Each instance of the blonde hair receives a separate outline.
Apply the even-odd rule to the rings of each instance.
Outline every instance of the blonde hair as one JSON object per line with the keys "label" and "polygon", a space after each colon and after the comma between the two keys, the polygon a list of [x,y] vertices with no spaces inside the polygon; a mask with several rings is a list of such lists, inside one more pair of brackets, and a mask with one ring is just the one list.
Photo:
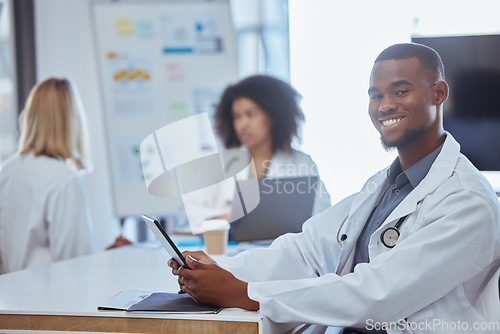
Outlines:
{"label": "blonde hair", "polygon": [[20,118],[21,132],[19,143],[19,153],[23,155],[31,152],[36,156],[42,155],[64,160],[71,165],[81,170],[86,170],[90,168],[88,152],[88,136],[86,122],[79,96],[75,86],[67,79],[50,78],[38,84],[32,89]]}

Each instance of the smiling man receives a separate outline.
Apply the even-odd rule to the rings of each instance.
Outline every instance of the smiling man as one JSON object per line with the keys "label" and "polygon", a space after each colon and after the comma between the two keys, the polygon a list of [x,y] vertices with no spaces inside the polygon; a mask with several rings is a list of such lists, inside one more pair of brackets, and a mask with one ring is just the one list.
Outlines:
{"label": "smiling man", "polygon": [[396,44],[383,51],[376,60],[370,77],[369,114],[380,135],[384,147],[397,149],[398,157],[390,166],[370,178],[361,190],[306,222],[301,233],[285,235],[275,240],[269,248],[249,250],[217,264],[202,252],[184,252],[191,270],[180,268],[173,260],[169,261],[173,273],[179,276],[180,287],[199,302],[227,307],[238,307],[260,311],[262,315],[278,322],[303,322],[322,326],[311,326],[308,330],[317,333],[329,326],[344,327],[343,333],[500,333],[500,300],[499,296],[500,254],[500,204],[491,187],[481,174],[460,152],[460,145],[442,127],[443,104],[449,96],[441,58],[434,50],[420,44]]}
{"label": "smiling man", "polygon": [[370,97],[369,112],[373,123],[381,135],[382,143],[386,149],[397,148],[403,170],[408,168],[438,147],[445,139],[445,134],[442,123],[442,105],[448,97],[448,87],[444,79],[444,68],[439,58],[426,56],[427,53],[433,54],[428,48],[407,49],[407,56],[412,55],[417,49],[418,55],[406,58],[403,53],[397,61],[393,59],[401,52],[399,48],[392,48],[387,50],[378,57],[373,68],[370,81],[371,85],[368,92]]}

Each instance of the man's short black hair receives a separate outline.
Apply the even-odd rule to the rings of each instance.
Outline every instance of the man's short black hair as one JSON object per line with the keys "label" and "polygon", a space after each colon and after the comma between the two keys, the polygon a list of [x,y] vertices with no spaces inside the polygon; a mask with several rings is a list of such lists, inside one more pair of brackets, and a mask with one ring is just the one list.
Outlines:
{"label": "man's short black hair", "polygon": [[416,43],[399,43],[391,46],[382,51],[376,59],[375,63],[385,60],[398,60],[407,59],[415,57],[418,59],[421,65],[431,76],[434,82],[445,81],[445,74],[443,62],[439,54],[433,49],[424,45]]}
{"label": "man's short black hair", "polygon": [[294,137],[300,138],[298,130],[305,117],[299,104],[301,96],[291,85],[277,78],[267,75],[259,75],[261,74],[248,77],[235,84],[228,86],[223,93],[216,110],[215,117],[215,125],[217,133],[224,144],[226,148],[239,147],[241,143],[238,138],[234,129],[233,124],[232,105],[235,100],[242,97],[249,98],[258,105],[269,117],[272,123],[271,130],[273,151],[283,150],[288,151],[291,147],[291,143]]}

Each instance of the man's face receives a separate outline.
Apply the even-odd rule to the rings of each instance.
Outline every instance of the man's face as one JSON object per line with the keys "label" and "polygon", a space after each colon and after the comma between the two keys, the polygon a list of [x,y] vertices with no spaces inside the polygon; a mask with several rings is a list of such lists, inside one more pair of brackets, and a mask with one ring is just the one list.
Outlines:
{"label": "man's face", "polygon": [[399,60],[387,60],[376,62],[371,72],[369,94],[370,99],[369,106],[369,113],[373,123],[381,135],[381,140],[386,149],[394,147],[401,151],[427,140],[434,140],[433,136],[425,135],[436,127],[437,108],[433,102],[434,96],[433,88],[434,84],[430,79],[430,75],[421,69],[419,60],[414,58]]}

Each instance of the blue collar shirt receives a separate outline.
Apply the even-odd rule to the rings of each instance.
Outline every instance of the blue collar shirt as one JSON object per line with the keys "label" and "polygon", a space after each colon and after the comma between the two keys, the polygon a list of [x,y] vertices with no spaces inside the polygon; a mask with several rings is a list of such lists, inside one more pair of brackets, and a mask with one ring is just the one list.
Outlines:
{"label": "blue collar shirt", "polygon": [[388,170],[387,177],[389,181],[389,186],[385,191],[380,201],[372,211],[359,237],[356,245],[355,256],[352,271],[358,263],[365,263],[369,262],[368,246],[371,235],[377,230],[390,214],[403,200],[423,179],[427,174],[441,150],[443,145],[440,145],[438,148],[403,172],[402,171],[399,157],[393,162]]}

